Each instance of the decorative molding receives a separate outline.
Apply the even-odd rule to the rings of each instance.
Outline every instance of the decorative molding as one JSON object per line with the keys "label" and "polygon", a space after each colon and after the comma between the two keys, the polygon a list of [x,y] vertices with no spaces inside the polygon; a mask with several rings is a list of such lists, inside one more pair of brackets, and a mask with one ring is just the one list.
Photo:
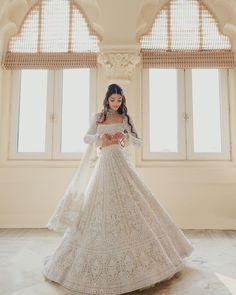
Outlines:
{"label": "decorative molding", "polygon": [[121,53],[113,52],[103,52],[99,54],[98,53],[97,61],[101,64],[105,71],[109,79],[110,80],[114,80],[125,81],[129,82],[131,79],[133,73],[136,66],[141,60],[141,56],[136,52],[119,52]]}
{"label": "decorative molding", "polygon": [[121,43],[119,42],[118,44],[110,43],[106,43],[102,42],[99,44],[100,52],[105,52],[120,53],[124,52],[125,53],[129,53],[139,52],[140,50],[140,43]]}

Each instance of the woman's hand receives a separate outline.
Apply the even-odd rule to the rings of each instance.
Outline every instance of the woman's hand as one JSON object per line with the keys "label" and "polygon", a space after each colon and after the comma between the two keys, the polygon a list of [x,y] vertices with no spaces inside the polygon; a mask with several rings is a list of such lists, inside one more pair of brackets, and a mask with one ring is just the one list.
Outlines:
{"label": "woman's hand", "polygon": [[109,145],[109,144],[111,140],[111,135],[107,133],[103,133],[105,134],[102,134],[101,138],[100,136],[102,146],[104,146]]}
{"label": "woman's hand", "polygon": [[128,132],[118,132],[114,135],[116,139],[117,138],[119,141],[123,142],[123,146],[129,139],[129,135]]}
{"label": "woman's hand", "polygon": [[119,144],[121,139],[127,139],[128,134],[123,132],[118,132],[112,135],[107,133],[105,133],[100,136],[101,143],[101,147],[107,146],[113,144]]}
{"label": "woman's hand", "polygon": [[99,137],[101,144],[100,142],[101,147],[104,147],[115,143],[112,135],[107,133],[105,133],[101,135],[100,138]]}
{"label": "woman's hand", "polygon": [[124,147],[126,141],[128,141],[129,137],[128,131],[127,133],[125,132],[118,132],[113,135],[113,141],[114,139],[115,143],[119,143]]}
{"label": "woman's hand", "polygon": [[117,140],[121,140],[124,136],[124,133],[122,132],[118,132],[114,134],[113,137],[113,138]]}
{"label": "woman's hand", "polygon": [[120,139],[116,136],[106,133],[105,133],[101,135],[100,138],[101,143],[101,147],[107,146],[113,144],[118,144]]}

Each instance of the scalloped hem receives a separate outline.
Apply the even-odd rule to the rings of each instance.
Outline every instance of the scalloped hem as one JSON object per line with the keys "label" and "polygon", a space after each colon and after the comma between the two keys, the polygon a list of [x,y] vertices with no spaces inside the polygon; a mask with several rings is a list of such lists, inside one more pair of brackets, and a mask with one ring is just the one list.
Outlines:
{"label": "scalloped hem", "polygon": [[133,280],[132,279],[130,284],[119,287],[118,288],[108,289],[93,287],[80,287],[68,281],[55,278],[52,275],[51,277],[43,271],[42,273],[46,280],[50,282],[56,283],[62,286],[71,291],[75,292],[79,292],[83,295],[89,295],[93,294],[102,295],[118,295],[128,293],[134,291],[143,291],[144,289],[148,289],[153,287],[158,283],[171,279],[176,273],[181,271],[185,266],[182,260],[175,268],[174,271],[168,271],[164,273],[160,276],[154,275],[138,280],[138,281]]}

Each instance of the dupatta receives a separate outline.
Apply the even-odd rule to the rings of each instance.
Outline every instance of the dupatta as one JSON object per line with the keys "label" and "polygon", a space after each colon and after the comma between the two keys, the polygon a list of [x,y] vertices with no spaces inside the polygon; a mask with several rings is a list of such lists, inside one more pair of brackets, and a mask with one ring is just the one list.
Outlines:
{"label": "dupatta", "polygon": [[95,155],[96,149],[95,143],[90,143],[86,149],[81,160],[81,162],[68,186],[57,206],[50,218],[46,226],[49,229],[61,233],[65,233],[68,228],[75,228],[79,221],[81,214],[80,214],[83,209],[84,202],[85,198],[84,194],[90,178],[90,161],[93,155]]}

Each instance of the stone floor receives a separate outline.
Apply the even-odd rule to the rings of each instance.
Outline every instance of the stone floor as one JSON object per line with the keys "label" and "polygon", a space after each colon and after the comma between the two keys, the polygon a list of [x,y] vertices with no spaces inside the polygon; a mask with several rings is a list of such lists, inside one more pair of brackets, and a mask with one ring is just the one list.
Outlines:
{"label": "stone floor", "polygon": [[[134,291],[126,294],[154,295],[236,295],[236,231],[230,230],[183,230],[186,236],[191,240],[195,247],[194,251],[189,257],[185,258],[186,267],[169,280],[161,283],[157,283],[154,287],[141,291]],[[79,293],[71,292],[56,283],[46,281],[41,272],[44,255],[50,255],[60,242],[61,236],[54,232],[44,229],[0,229],[0,295],[59,295],[75,294],[79,295]]]}

